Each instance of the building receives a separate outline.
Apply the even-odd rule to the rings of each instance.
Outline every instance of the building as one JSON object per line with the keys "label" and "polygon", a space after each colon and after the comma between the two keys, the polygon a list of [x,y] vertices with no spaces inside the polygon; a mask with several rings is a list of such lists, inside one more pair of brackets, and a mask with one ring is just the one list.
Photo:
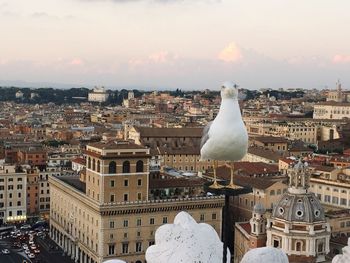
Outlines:
{"label": "building", "polygon": [[27,218],[26,209],[26,196],[27,178],[27,174],[23,171],[21,167],[10,165],[4,164],[0,166],[0,224],[5,223],[12,223],[25,222]]}
{"label": "building", "polygon": [[89,92],[88,97],[88,101],[93,102],[100,102],[98,103],[106,102],[109,96],[109,94],[105,91],[104,87],[95,87],[92,92]]}
{"label": "building", "polygon": [[266,225],[267,221],[265,215],[266,211],[262,204],[258,202],[253,209],[252,217],[249,222],[235,222],[235,228],[234,235],[235,233],[234,244],[234,263],[239,263],[245,254],[251,249],[260,247],[264,247],[266,243]]}
{"label": "building", "polygon": [[282,137],[266,136],[260,136],[252,139],[255,146],[262,147],[269,150],[281,152],[289,150],[288,149],[288,141],[287,139]]}
{"label": "building", "polygon": [[15,95],[16,99],[23,99],[24,95],[23,92],[19,91],[17,91]]}
{"label": "building", "polygon": [[316,119],[337,119],[339,120],[345,118],[350,118],[350,104],[349,102],[345,102],[325,101],[327,102],[322,102],[314,105],[314,111],[313,118]]}
{"label": "building", "polygon": [[152,160],[157,166],[164,167],[171,167],[178,170],[191,171],[203,171],[213,167],[213,162],[209,160],[200,161],[200,145],[202,134],[202,128],[155,128],[132,126],[125,135],[125,138],[133,140],[137,144],[146,146],[151,149]]}
{"label": "building", "polygon": [[197,221],[210,223],[221,237],[222,208],[225,201],[220,197],[189,197],[174,199],[149,199],[149,171],[150,149],[127,141],[116,141],[118,142],[95,143],[87,146],[85,153],[86,157],[86,174],[80,181],[79,176],[49,176],[50,190],[50,234],[53,240],[64,249],[66,253],[78,262],[102,262],[108,259],[117,258],[136,263],[145,262],[144,255],[147,248],[154,243],[155,230],[161,225],[173,220],[177,213],[184,210],[189,212]]}
{"label": "building", "polygon": [[283,250],[287,255],[290,263],[299,262],[324,262],[326,254],[330,253],[330,226],[326,220],[324,210],[320,202],[315,194],[309,191],[309,180],[311,175],[308,167],[300,162],[288,170],[289,180],[289,185],[288,190],[279,200],[274,207],[271,217],[268,221],[267,226],[267,246],[279,248]]}

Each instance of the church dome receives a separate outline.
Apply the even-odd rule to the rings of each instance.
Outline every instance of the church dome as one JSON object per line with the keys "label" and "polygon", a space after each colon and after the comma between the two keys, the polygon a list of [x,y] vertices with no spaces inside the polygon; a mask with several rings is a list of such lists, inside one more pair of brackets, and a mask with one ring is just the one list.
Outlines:
{"label": "church dome", "polygon": [[253,213],[261,214],[265,214],[265,210],[266,211],[263,205],[259,202],[255,204],[253,208]]}
{"label": "church dome", "polygon": [[311,223],[325,220],[324,210],[320,202],[316,196],[312,193],[300,194],[296,194],[287,192],[283,196],[275,206],[273,210],[272,217],[282,219],[287,221],[294,222]]}

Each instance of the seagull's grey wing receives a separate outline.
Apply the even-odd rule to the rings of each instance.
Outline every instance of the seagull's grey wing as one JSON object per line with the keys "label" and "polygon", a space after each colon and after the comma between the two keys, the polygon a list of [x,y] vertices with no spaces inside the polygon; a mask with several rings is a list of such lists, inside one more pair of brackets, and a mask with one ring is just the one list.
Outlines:
{"label": "seagull's grey wing", "polygon": [[212,120],[211,122],[210,122],[205,126],[203,130],[202,135],[200,147],[200,150],[209,138],[209,131],[211,126],[213,122]]}

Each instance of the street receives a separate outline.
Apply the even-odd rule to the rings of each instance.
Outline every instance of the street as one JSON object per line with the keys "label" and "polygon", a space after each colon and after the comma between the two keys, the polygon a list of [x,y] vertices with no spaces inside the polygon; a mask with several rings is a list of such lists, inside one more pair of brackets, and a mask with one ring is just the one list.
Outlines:
{"label": "street", "polygon": [[[67,256],[63,256],[63,250],[61,249],[46,235],[45,237],[40,237],[34,236],[34,242],[36,246],[40,251],[40,253],[35,254],[35,258],[31,259],[25,254],[23,249],[21,248],[14,247],[14,243],[17,242],[15,238],[9,236],[0,240],[0,251],[7,248],[11,253],[7,254],[0,253],[0,263],[20,263],[24,262],[37,263],[75,263]],[[26,242],[22,242],[22,244],[26,244]]]}

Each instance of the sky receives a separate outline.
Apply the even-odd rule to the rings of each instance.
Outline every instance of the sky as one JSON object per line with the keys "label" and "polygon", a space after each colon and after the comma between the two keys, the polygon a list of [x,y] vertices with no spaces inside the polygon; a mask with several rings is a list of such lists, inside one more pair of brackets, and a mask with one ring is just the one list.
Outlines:
{"label": "sky", "polygon": [[0,85],[40,86],[49,85],[56,87],[85,86],[103,85],[108,88],[126,87],[156,89],[174,89],[179,88],[185,90],[218,89],[223,81],[230,80],[236,82],[240,87],[249,89],[272,88],[334,88],[338,78],[345,88],[350,87],[350,17],[347,12],[350,8],[350,0],[307,0],[140,0],[0,0]]}

